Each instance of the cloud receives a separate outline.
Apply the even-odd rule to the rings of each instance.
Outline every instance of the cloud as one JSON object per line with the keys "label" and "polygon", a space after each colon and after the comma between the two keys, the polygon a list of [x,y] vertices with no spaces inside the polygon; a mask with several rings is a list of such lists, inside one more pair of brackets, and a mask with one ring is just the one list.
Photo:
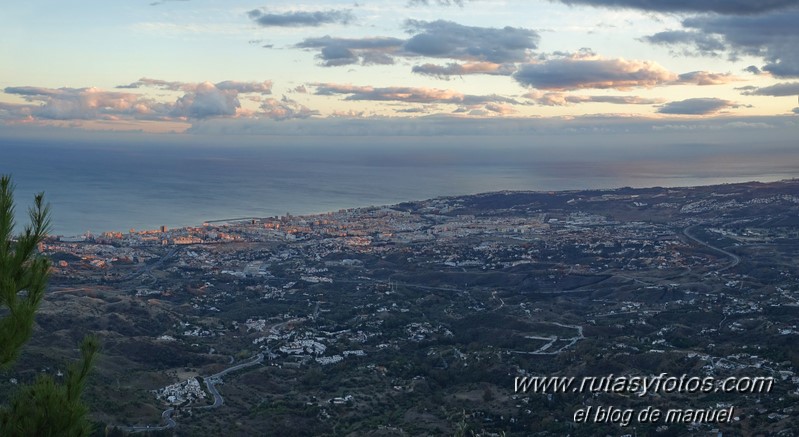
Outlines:
{"label": "cloud", "polygon": [[670,30],[643,37],[642,40],[651,44],[669,46],[681,45],[688,46],[694,46],[695,50],[683,49],[682,55],[703,56],[719,56],[719,52],[723,51],[726,46],[718,36],[689,31],[681,31]]}
{"label": "cloud", "polygon": [[120,116],[132,116],[148,114],[152,112],[153,103],[134,93],[102,91],[96,88],[61,88],[57,89],[25,86],[19,87],[8,87],[4,89],[5,93],[23,96],[26,101],[37,103],[39,105],[24,105],[16,108],[34,117],[53,120],[85,119],[113,119]]}
{"label": "cloud", "polygon": [[408,32],[414,34],[404,45],[404,49],[411,54],[430,57],[454,59],[469,61],[485,61],[495,63],[520,62],[528,59],[529,51],[536,48],[540,38],[537,32],[528,29],[508,27],[501,28],[494,28],[467,26],[449,21],[439,20],[431,22],[415,20],[406,20],[405,25]]}
{"label": "cloud", "polygon": [[498,114],[503,115],[508,115],[517,112],[511,105],[504,103],[499,103],[493,102],[485,105],[484,108],[488,111]]}
{"label": "cloud", "polygon": [[305,119],[315,115],[319,115],[318,111],[309,109],[309,108],[289,98],[284,95],[280,100],[272,98],[266,99],[261,106],[264,115],[268,118],[275,120]]}
{"label": "cloud", "polygon": [[[396,102],[420,104],[452,104],[460,106],[455,112],[467,112],[471,115],[487,115],[492,113],[503,115],[515,112],[514,105],[521,105],[525,104],[514,99],[494,94],[490,95],[476,95],[464,94],[458,91],[421,87],[382,87],[360,86],[341,84],[319,83],[311,85],[317,88],[315,94],[328,96],[335,95],[346,95],[345,100],[352,101],[369,101]],[[402,112],[412,112],[410,109]]]}
{"label": "cloud", "polygon": [[317,95],[332,95],[341,94],[348,95],[345,100],[398,101],[420,103],[462,103],[465,95],[457,91],[428,88],[398,87],[389,87],[377,88],[369,86],[361,86],[324,83],[326,84],[314,84]]}
{"label": "cloud", "polygon": [[422,87],[376,87],[326,83],[324,84],[314,84],[317,95],[333,95],[340,94],[347,95],[346,100],[357,101],[363,100],[376,101],[395,101],[411,103],[441,103],[475,105],[494,103],[521,104],[517,100],[497,95],[470,95],[461,93],[457,91]]}
{"label": "cloud", "polygon": [[[194,121],[188,132],[199,136],[232,134],[306,137],[310,135],[330,137],[333,142],[336,137],[349,143],[357,136],[366,136],[362,144],[374,145],[377,137],[382,144],[396,137],[425,135],[431,142],[452,145],[451,135],[466,139],[472,137],[480,138],[474,143],[490,154],[496,151],[484,147],[488,139],[502,137],[526,150],[535,142],[534,138],[544,138],[540,144],[572,146],[577,141],[593,149],[599,144],[613,146],[604,152],[612,153],[620,143],[634,148],[620,152],[626,154],[643,146],[659,149],[666,145],[684,144],[687,150],[693,150],[704,141],[713,144],[723,143],[728,147],[736,143],[741,150],[751,150],[752,139],[763,136],[762,129],[751,130],[754,125],[764,128],[770,125],[769,140],[785,145],[795,145],[796,115],[773,116],[680,118],[678,125],[672,117],[655,118],[647,117],[603,117],[593,116],[532,118],[526,117],[506,117],[468,118],[458,115],[436,115],[417,117],[356,117],[361,114],[342,114],[342,117],[314,118],[306,120],[287,120],[280,122],[268,119],[240,118],[208,118]],[[664,135],[653,135],[653,131],[672,131],[682,136]],[[415,140],[410,141],[422,147],[432,143],[421,144]],[[576,150],[571,149],[567,152],[573,156]],[[787,153],[795,161],[796,157]]]}
{"label": "cloud", "polygon": [[703,71],[696,71],[688,73],[680,74],[674,84],[693,84],[701,86],[725,84],[741,80],[741,79],[728,73],[722,74]]}
{"label": "cloud", "polygon": [[650,87],[667,84],[678,79],[677,76],[654,62],[622,59],[597,59],[557,58],[538,63],[523,64],[513,76],[516,81],[523,85],[545,90],[569,90],[593,88],[598,89],[618,89],[622,90],[638,87]]}
{"label": "cloud", "polygon": [[705,33],[717,35],[724,41],[733,58],[742,54],[751,56],[762,57],[767,63],[761,68],[778,77],[799,77],[799,51],[797,47],[799,43],[799,8],[791,10],[771,13],[766,15],[738,17],[734,16],[704,16],[689,18],[682,21],[684,26]]}
{"label": "cloud", "polygon": [[565,0],[557,0],[568,5],[585,5],[620,8],[627,8],[658,12],[714,12],[718,14],[743,15],[757,14],[765,12],[788,8],[799,5],[799,0],[705,0],[701,1],[691,0]]}
{"label": "cloud", "polygon": [[726,100],[715,98],[692,98],[686,100],[670,102],[659,108],[657,112],[665,114],[700,115],[705,115],[715,113],[725,108],[738,107],[735,103]]}
{"label": "cloud", "polygon": [[743,70],[752,74],[758,75],[762,74],[762,72],[757,66],[751,65],[750,65]]}
{"label": "cloud", "polygon": [[0,121],[12,122],[27,122],[32,120],[32,112],[37,109],[37,105],[31,104],[23,104],[0,102]]}
{"label": "cloud", "polygon": [[[464,61],[464,65],[452,64],[443,67],[426,64],[415,69],[418,73],[444,76],[461,71],[467,74],[495,74],[489,65],[528,61],[531,51],[537,47],[539,36],[537,32],[527,29],[509,27],[497,28],[466,26],[449,21],[439,20],[431,22],[415,20],[407,20],[404,26],[411,36],[407,39],[384,37],[356,38],[339,38],[328,36],[306,39],[295,46],[299,48],[319,50],[318,58],[322,61],[321,65],[329,67],[356,64],[368,65],[373,64],[393,64],[395,57],[415,58],[424,57],[450,59]],[[496,67],[496,70],[508,67]]]}
{"label": "cloud", "polygon": [[248,16],[258,24],[265,27],[317,27],[326,24],[349,24],[353,19],[353,13],[349,10],[302,11],[287,12],[282,14],[270,13],[262,9],[254,9],[248,12]]}
{"label": "cloud", "polygon": [[513,63],[498,64],[489,62],[474,62],[472,63],[450,63],[446,65],[440,65],[427,63],[422,65],[414,66],[412,72],[424,75],[434,76],[443,79],[448,79],[452,76],[460,76],[477,74],[496,75],[509,76],[517,69]]}
{"label": "cloud", "polygon": [[235,89],[221,89],[209,82],[205,82],[197,85],[195,90],[187,93],[176,101],[173,109],[172,114],[179,117],[194,118],[202,118],[218,116],[233,116],[241,106]]}
{"label": "cloud", "polygon": [[217,83],[215,87],[221,90],[234,90],[240,93],[252,93],[271,94],[272,85],[272,81],[256,82],[246,82],[232,81],[228,80]]}
{"label": "cloud", "polygon": [[130,84],[116,86],[117,89],[137,89],[143,87],[150,87],[174,91],[183,90],[188,90],[192,89],[197,85],[183,82],[173,81],[167,81],[158,79],[142,78],[137,81]]}
{"label": "cloud", "polygon": [[[173,91],[195,92],[200,84],[193,83],[146,78],[142,78],[137,81],[130,84],[117,86],[116,89],[138,89],[144,87],[149,87]],[[246,82],[226,80],[213,85],[220,90],[232,90],[241,93],[250,93],[271,94],[272,85],[272,81],[254,82]]]}
{"label": "cloud", "polygon": [[429,108],[419,107],[410,107],[412,108],[407,108],[399,109],[395,110],[395,112],[400,113],[430,113]]}
{"label": "cloud", "polygon": [[151,1],[150,6],[156,6],[170,2],[186,2],[190,0],[160,0],[158,1],[152,2]]}
{"label": "cloud", "polygon": [[646,98],[635,96],[597,96],[575,95],[569,95],[561,93],[545,93],[538,91],[531,91],[523,96],[534,101],[538,104],[546,106],[564,106],[572,104],[589,103],[602,103],[617,104],[640,105],[649,105],[663,103],[664,99],[650,98]]}
{"label": "cloud", "polygon": [[210,82],[197,83],[175,82],[144,78],[131,84],[117,87],[124,89],[137,89],[141,87],[148,87],[183,92],[182,96],[171,102],[158,101],[141,94],[131,92],[105,91],[95,88],[49,88],[25,86],[4,88],[5,93],[21,96],[34,105],[21,105],[5,111],[16,111],[16,116],[30,116],[37,119],[62,120],[181,120],[223,116],[228,117],[238,116],[242,113],[239,94],[248,95],[252,97],[271,93],[272,81],[256,82],[224,81],[214,84]]}
{"label": "cloud", "polygon": [[375,64],[390,64],[394,62],[391,56],[399,50],[404,42],[402,39],[386,37],[354,38],[336,38],[329,36],[315,38],[308,38],[295,46],[299,48],[319,49],[318,58],[322,61],[322,65],[327,67],[355,64],[359,62],[364,65]]}
{"label": "cloud", "polygon": [[432,3],[441,6],[456,6],[463,7],[466,0],[432,0],[434,1],[428,0],[410,0],[408,3],[409,6],[428,6]]}
{"label": "cloud", "polygon": [[799,96],[799,82],[792,82],[790,83],[780,83],[770,86],[758,88],[753,87],[745,89],[741,94],[748,95],[773,96],[781,97],[779,96],[791,96],[795,95]]}
{"label": "cloud", "polygon": [[[682,26],[689,30],[664,32],[643,38],[645,40],[660,45],[679,45],[691,47],[700,55],[717,55],[725,51],[732,60],[744,55],[765,59],[766,64],[761,68],[748,68],[750,72],[756,73],[761,69],[777,77],[799,77],[799,36],[799,7],[760,15],[744,16],[704,15],[683,19]],[[695,2],[700,5],[705,2]],[[762,4],[772,4],[771,1]]]}

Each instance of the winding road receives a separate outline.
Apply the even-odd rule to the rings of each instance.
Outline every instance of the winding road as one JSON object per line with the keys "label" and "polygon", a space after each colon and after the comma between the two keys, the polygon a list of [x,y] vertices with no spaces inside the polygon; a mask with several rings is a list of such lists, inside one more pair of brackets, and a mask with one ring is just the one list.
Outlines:
{"label": "winding road", "polygon": [[259,353],[251,360],[228,368],[208,377],[204,378],[204,381],[209,391],[214,397],[214,402],[212,405],[196,407],[197,409],[216,408],[220,406],[224,403],[224,399],[218,391],[215,386],[217,383],[222,382],[221,378],[229,373],[251,366],[261,363],[264,357],[264,353]]}
{"label": "winding road", "polygon": [[723,254],[731,258],[732,262],[728,265],[722,268],[717,270],[718,273],[736,266],[740,263],[740,257],[732,253],[721,248],[717,247],[705,242],[690,234],[690,230],[698,225],[687,226],[683,231],[683,234],[687,237],[696,242],[711,249]]}
{"label": "winding road", "polygon": [[[214,402],[212,405],[192,407],[198,409],[210,409],[217,408],[224,403],[224,399],[216,388],[216,384],[222,382],[222,377],[232,372],[261,363],[264,358],[264,353],[259,353],[250,360],[230,367],[210,376],[203,378],[207,388],[214,398]],[[169,407],[161,414],[162,420],[167,424],[154,426],[150,425],[144,426],[120,426],[119,429],[131,433],[166,430],[173,428],[177,425],[176,421],[171,417],[175,410],[173,407]]]}

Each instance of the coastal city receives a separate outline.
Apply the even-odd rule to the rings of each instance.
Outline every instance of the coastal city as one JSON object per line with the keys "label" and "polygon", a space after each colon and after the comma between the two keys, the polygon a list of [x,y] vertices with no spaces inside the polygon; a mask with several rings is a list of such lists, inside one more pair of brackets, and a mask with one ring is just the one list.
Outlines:
{"label": "coastal city", "polygon": [[[322,214],[208,221],[199,226],[51,237],[39,247],[53,262],[50,294],[36,322],[55,336],[35,339],[33,359],[55,363],[50,343],[96,331],[105,345],[87,396],[96,420],[110,432],[158,432],[194,435],[229,433],[274,435],[295,428],[297,434],[413,435],[470,432],[476,435],[622,435],[627,434],[678,435],[710,432],[748,434],[752,429],[778,431],[799,428],[799,355],[795,347],[799,333],[799,245],[799,180],[765,184],[753,183],[703,187],[544,192],[501,192],[351,209]],[[704,377],[767,377],[775,383],[767,393],[654,393],[640,397],[601,392],[525,393],[514,390],[514,378],[536,376],[656,375],[663,373]],[[640,409],[648,406],[732,409],[729,420],[623,424],[609,422],[575,423],[574,414],[579,408],[609,406]],[[58,372],[56,364],[41,371]]]}

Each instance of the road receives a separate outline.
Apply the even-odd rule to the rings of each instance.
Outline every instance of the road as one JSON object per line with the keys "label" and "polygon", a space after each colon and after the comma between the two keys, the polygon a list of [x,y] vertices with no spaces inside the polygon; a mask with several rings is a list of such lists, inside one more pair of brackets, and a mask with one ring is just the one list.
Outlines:
{"label": "road", "polygon": [[170,407],[162,413],[162,420],[166,422],[166,425],[154,426],[146,425],[148,426],[138,426],[128,427],[120,426],[119,429],[126,432],[132,433],[165,430],[173,428],[177,425],[175,421],[171,416],[175,409]]}
{"label": "road", "polygon": [[[264,353],[259,353],[250,360],[230,367],[210,376],[204,378],[207,388],[214,398],[214,404],[206,406],[193,407],[199,409],[211,409],[219,407],[224,403],[224,399],[218,391],[215,385],[222,381],[221,378],[230,373],[253,365],[260,364],[264,358]],[[174,428],[177,424],[172,415],[175,411],[173,406],[163,411],[161,416],[166,425],[148,426],[134,426],[130,427],[120,426],[119,428],[126,432],[133,433],[164,430]]]}
{"label": "road", "polygon": [[174,256],[180,251],[181,247],[171,247],[166,254],[152,264],[142,266],[142,267],[135,271],[130,273],[124,277],[115,280],[112,282],[120,282],[129,281],[134,279],[145,274],[149,274],[154,268],[158,268],[162,266],[168,259]]}
{"label": "road", "polygon": [[214,402],[212,405],[197,407],[194,408],[216,408],[220,406],[224,403],[224,399],[218,391],[215,385],[220,382],[222,377],[229,373],[251,366],[261,363],[264,357],[263,353],[259,353],[251,360],[228,368],[211,376],[204,378],[204,381],[209,391],[214,397]]}
{"label": "road", "polygon": [[709,244],[710,243],[705,242],[690,234],[690,230],[698,225],[687,226],[683,231],[683,234],[687,237],[696,242],[700,244],[725,255],[731,258],[732,262],[728,265],[716,271],[720,272],[729,269],[736,266],[740,263],[740,257],[734,254],[723,249]]}

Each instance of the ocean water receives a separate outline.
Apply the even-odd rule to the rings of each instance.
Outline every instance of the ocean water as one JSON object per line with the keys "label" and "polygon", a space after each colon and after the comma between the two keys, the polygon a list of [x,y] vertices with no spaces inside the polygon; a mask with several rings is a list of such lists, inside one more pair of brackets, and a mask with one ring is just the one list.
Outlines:
{"label": "ocean water", "polygon": [[[339,144],[316,144],[312,141],[244,145],[168,143],[85,144],[45,141],[0,141],[0,174],[11,174],[16,186],[17,224],[28,222],[24,214],[35,192],[43,191],[52,208],[53,233],[63,235],[134,229],[198,225],[207,220],[324,212],[353,207],[390,204],[411,200],[503,190],[554,190],[596,188],[703,185],[757,180],[770,181],[799,177],[799,156],[790,148],[777,148],[766,153],[737,149],[683,145],[667,152],[658,147],[629,149],[621,146],[595,150],[564,146],[556,149],[520,144],[501,146],[459,146],[457,139],[404,138],[389,146],[339,140]],[[330,143],[330,139],[318,138],[317,143]]]}

